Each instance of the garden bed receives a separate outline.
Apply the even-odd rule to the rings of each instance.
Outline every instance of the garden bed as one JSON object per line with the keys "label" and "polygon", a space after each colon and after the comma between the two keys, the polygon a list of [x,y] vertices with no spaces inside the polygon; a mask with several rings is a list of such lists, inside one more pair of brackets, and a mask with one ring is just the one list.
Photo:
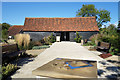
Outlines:
{"label": "garden bed", "polygon": [[48,45],[44,45],[42,46],[35,46],[32,48],[33,50],[36,49],[43,49],[51,47]]}
{"label": "garden bed", "polygon": [[99,56],[102,58],[107,58],[113,55],[109,53],[106,54],[100,54]]}

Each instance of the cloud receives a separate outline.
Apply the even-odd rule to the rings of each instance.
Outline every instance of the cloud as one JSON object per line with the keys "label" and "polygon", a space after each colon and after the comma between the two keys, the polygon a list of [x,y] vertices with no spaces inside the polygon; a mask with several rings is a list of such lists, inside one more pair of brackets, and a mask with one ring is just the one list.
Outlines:
{"label": "cloud", "polygon": [[113,23],[109,22],[102,25],[102,29],[103,28],[106,26],[107,28],[110,24],[114,24],[116,28],[118,25],[118,21],[117,21]]}
{"label": "cloud", "polygon": [[118,22],[117,20],[114,24],[117,28],[118,25]]}

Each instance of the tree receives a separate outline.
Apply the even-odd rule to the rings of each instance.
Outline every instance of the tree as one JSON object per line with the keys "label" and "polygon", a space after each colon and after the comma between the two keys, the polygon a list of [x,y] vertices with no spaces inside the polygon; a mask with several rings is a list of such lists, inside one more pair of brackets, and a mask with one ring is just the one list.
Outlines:
{"label": "tree", "polygon": [[2,23],[2,30],[3,30],[7,29],[8,30],[11,25],[7,23]]}
{"label": "tree", "polygon": [[98,17],[98,25],[100,28],[103,24],[104,23],[110,22],[111,17],[110,16],[110,12],[106,10],[99,10]]}
{"label": "tree", "polygon": [[119,20],[118,27],[119,29],[120,27],[120,22]]}
{"label": "tree", "polygon": [[82,8],[78,10],[76,16],[79,17],[90,17],[95,16],[98,24],[98,27],[101,28],[103,24],[109,22],[111,18],[110,17],[110,12],[106,10],[102,9],[104,10],[100,10],[96,9],[94,5],[92,4],[88,4],[90,5],[82,5]]}
{"label": "tree", "polygon": [[2,23],[2,37],[3,39],[7,39],[8,37],[8,30],[11,25],[7,23]]}
{"label": "tree", "polygon": [[76,16],[81,17],[87,17],[96,16],[98,14],[98,10],[96,9],[94,5],[90,4],[91,5],[85,5],[83,4],[81,9],[78,10]]}

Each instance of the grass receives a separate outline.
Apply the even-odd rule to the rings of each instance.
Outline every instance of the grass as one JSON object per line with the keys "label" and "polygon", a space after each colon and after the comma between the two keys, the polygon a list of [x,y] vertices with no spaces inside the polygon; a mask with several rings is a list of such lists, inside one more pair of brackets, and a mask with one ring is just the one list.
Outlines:
{"label": "grass", "polygon": [[15,40],[19,46],[24,46],[25,47],[29,45],[30,41],[30,35],[28,34],[19,34],[15,35]]}

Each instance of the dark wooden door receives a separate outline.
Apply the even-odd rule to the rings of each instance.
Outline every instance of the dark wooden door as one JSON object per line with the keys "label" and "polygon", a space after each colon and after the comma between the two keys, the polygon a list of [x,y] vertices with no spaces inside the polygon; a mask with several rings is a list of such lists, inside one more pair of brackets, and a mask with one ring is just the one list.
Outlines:
{"label": "dark wooden door", "polygon": [[69,32],[66,32],[66,41],[67,41],[71,40],[68,38],[70,37]]}
{"label": "dark wooden door", "polygon": [[64,33],[65,32],[61,32],[61,38],[60,36],[61,40],[60,38],[61,41],[65,41],[64,36],[65,36]]}

